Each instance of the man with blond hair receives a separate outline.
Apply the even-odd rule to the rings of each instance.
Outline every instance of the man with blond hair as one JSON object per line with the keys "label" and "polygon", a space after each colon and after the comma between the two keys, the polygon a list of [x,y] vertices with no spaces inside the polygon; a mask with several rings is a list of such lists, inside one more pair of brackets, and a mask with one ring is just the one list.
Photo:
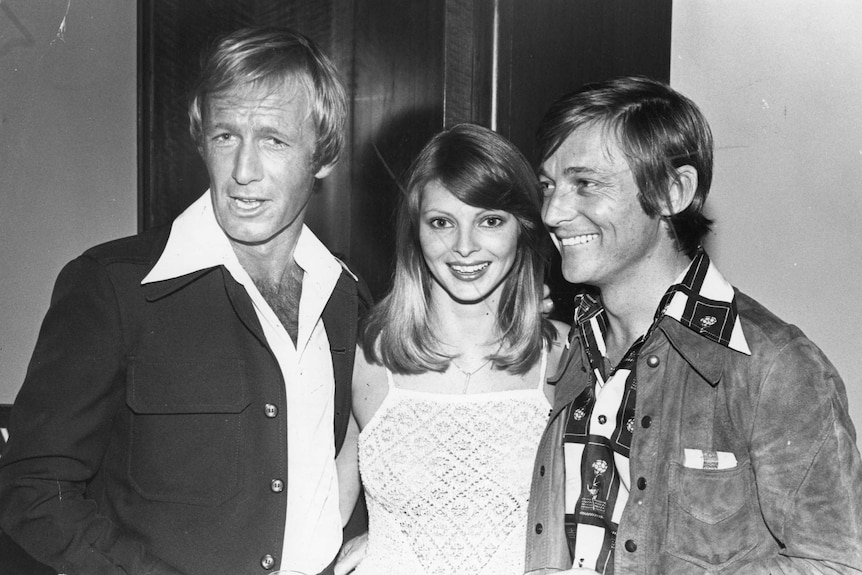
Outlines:
{"label": "man with blond hair", "polygon": [[356,278],[302,223],[315,185],[333,169],[343,145],[346,97],[333,65],[309,39],[291,30],[245,29],[221,38],[207,57],[190,105],[191,130],[208,169],[211,187],[169,226],[92,248],[66,266],[60,274],[26,378],[13,409],[9,443],[0,462],[0,528],[16,545],[57,572],[73,574],[232,575],[270,572],[279,568],[307,574],[330,573],[342,538],[336,455],[347,433],[357,315],[364,304]]}

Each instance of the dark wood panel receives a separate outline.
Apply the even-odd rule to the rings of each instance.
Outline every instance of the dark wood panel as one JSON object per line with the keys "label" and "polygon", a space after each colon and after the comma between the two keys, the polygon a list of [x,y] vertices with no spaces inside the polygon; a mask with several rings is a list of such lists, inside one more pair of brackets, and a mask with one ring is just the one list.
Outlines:
{"label": "dark wood panel", "polygon": [[396,0],[359,0],[356,12],[354,61],[352,83],[354,94],[352,188],[350,192],[351,211],[350,258],[376,295],[380,297],[388,285],[394,244],[394,211],[409,164],[427,140],[443,126],[444,48],[445,3]]}
{"label": "dark wood panel", "polygon": [[536,127],[548,106],[558,97],[587,83],[623,75],[640,74],[668,82],[670,74],[671,19],[672,0],[543,0],[535,2],[524,2],[517,0],[500,0],[504,7],[507,42],[505,60],[501,65],[509,82],[507,90],[501,90],[500,101],[499,131],[509,137],[531,161],[535,160],[533,139]]}
{"label": "dark wood panel", "polygon": [[462,122],[470,122],[489,127],[493,125],[492,115],[494,60],[494,0],[451,0],[446,3],[446,11],[443,46],[444,54],[444,126],[449,127]]}

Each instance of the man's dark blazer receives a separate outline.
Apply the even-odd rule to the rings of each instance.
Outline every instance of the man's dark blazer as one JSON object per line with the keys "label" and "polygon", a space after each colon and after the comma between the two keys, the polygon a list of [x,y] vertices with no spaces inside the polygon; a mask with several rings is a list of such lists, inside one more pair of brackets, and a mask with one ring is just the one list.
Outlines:
{"label": "man's dark blazer", "polygon": [[[12,412],[9,444],[0,462],[0,529],[39,561],[68,573],[237,574],[261,572],[261,558],[271,554],[278,564],[284,531],[286,486],[279,490],[277,480],[286,481],[287,465],[285,386],[279,365],[269,347],[247,293],[222,266],[166,281],[140,285],[164,249],[169,229],[161,229],[95,247],[68,264],[60,273],[22,389]],[[365,289],[349,274],[343,272],[323,314],[336,377],[335,442],[339,449],[348,423],[357,317],[369,302]]]}

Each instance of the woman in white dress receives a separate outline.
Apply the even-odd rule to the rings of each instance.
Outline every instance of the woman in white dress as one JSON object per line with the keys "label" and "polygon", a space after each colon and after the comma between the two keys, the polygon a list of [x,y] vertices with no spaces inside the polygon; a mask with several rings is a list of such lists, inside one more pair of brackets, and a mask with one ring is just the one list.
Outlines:
{"label": "woman in white dress", "polygon": [[361,353],[357,353],[353,390],[353,413],[361,431],[358,442],[359,465],[369,512],[368,539],[348,544],[354,551],[336,570],[345,573],[363,555],[355,575],[522,575],[524,562],[527,502],[536,448],[549,414],[554,389],[544,382],[556,365],[569,327],[549,320],[542,313],[542,289],[549,238],[541,220],[542,196],[532,169],[515,147],[492,130],[464,123],[433,137],[414,162],[398,216],[396,264],[392,291],[369,313],[360,328]]}

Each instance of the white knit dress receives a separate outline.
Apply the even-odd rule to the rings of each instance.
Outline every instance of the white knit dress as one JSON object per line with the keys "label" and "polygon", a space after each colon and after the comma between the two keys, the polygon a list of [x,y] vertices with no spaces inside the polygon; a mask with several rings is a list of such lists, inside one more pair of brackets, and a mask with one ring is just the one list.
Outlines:
{"label": "white knit dress", "polygon": [[534,388],[462,395],[421,392],[397,387],[388,371],[389,393],[359,436],[360,469],[369,511],[369,540],[367,556],[354,573],[358,575],[523,575],[527,504],[536,449],[551,409],[543,391],[547,357],[543,351],[539,378]]}

